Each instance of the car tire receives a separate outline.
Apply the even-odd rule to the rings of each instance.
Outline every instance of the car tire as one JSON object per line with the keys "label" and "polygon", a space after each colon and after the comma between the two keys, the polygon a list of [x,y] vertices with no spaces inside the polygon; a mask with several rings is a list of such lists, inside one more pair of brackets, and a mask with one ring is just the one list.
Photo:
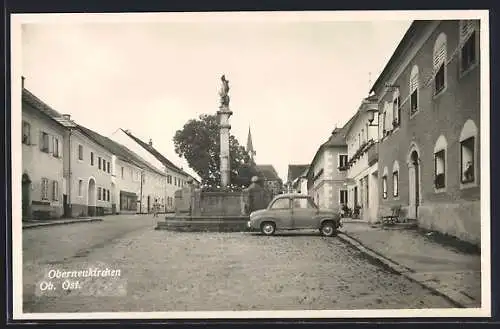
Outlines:
{"label": "car tire", "polygon": [[272,222],[263,222],[261,225],[261,232],[265,235],[269,236],[274,235],[274,234],[276,230],[276,225]]}
{"label": "car tire", "polygon": [[330,237],[335,236],[337,233],[336,228],[333,222],[329,221],[327,221],[321,224],[320,232],[323,236]]}

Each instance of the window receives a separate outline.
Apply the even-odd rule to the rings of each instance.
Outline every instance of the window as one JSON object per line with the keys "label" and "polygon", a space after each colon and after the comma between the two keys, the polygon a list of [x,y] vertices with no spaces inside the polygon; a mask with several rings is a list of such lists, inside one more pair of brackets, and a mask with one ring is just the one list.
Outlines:
{"label": "window", "polygon": [[469,186],[476,181],[477,173],[478,168],[479,170],[479,164],[476,164],[477,160],[476,148],[477,132],[478,134],[477,128],[474,122],[469,119],[465,123],[460,134],[460,170],[461,178],[460,180],[462,184],[469,184]]}
{"label": "window", "polygon": [[382,179],[382,184],[383,198],[386,199],[387,197],[387,176],[383,176]]}
{"label": "window", "polygon": [[394,128],[398,127],[400,124],[400,116],[401,112],[400,103],[400,98],[399,91],[395,91],[393,97],[393,119],[392,124]]}
{"label": "window", "polygon": [[25,121],[22,121],[22,142],[23,144],[30,145],[31,143],[31,136],[30,132],[31,128],[29,123]]}
{"label": "window", "polygon": [[52,184],[52,200],[57,201],[58,201],[59,192],[58,187],[58,183],[57,181],[53,181]]}
{"label": "window", "polygon": [[340,190],[340,204],[347,204],[348,200],[348,194],[347,190]]}
{"label": "window", "polygon": [[49,180],[46,178],[42,178],[41,185],[41,199],[44,200],[48,200],[48,190]]}
{"label": "window", "polygon": [[121,167],[121,177],[123,180],[124,176],[124,167]]}
{"label": "window", "polygon": [[305,209],[314,209],[316,208],[312,203],[310,199],[306,198],[302,198],[298,197],[300,198],[294,198],[293,206],[294,208]]}
{"label": "window", "polygon": [[348,157],[346,154],[340,154],[339,157],[339,168],[342,168],[340,169],[347,167]]}
{"label": "window", "polygon": [[434,154],[434,166],[435,188],[437,189],[444,188],[445,186],[445,150],[440,150]]}
{"label": "window", "polygon": [[168,184],[172,184],[172,176],[171,175],[167,175],[167,182]]}
{"label": "window", "polygon": [[461,61],[460,61],[462,73],[472,67],[472,65],[476,63],[476,35],[473,21],[460,21],[460,43],[462,47],[460,51]]}
{"label": "window", "polygon": [[102,163],[102,158],[100,157],[98,157],[98,169],[101,169],[102,164],[101,161]]}
{"label": "window", "polygon": [[83,147],[82,145],[78,145],[78,158],[79,160],[83,160]]}
{"label": "window", "polygon": [[80,198],[83,194],[83,180],[79,179],[78,184],[78,196],[80,196]]}
{"label": "window", "polygon": [[92,151],[90,154],[90,163],[92,167],[94,164],[94,154]]}
{"label": "window", "polygon": [[110,190],[108,190],[106,191],[107,197],[107,201],[110,201]]}
{"label": "window", "polygon": [[102,159],[102,169],[105,173],[106,169],[106,160],[104,159]]}
{"label": "window", "polygon": [[433,54],[433,61],[434,83],[434,94],[436,95],[440,93],[445,87],[445,70],[447,55],[447,46],[446,35],[442,32],[437,38],[434,45]]}
{"label": "window", "polygon": [[411,71],[410,78],[410,114],[415,114],[418,110],[418,99],[419,77],[419,73],[418,68],[415,64],[412,69]]}
{"label": "window", "polygon": [[53,155],[54,157],[58,157],[60,156],[59,147],[59,139],[55,137],[53,139]]}
{"label": "window", "polygon": [[99,187],[97,189],[97,200],[101,200],[101,193],[102,189],[103,188]]}
{"label": "window", "polygon": [[282,198],[277,200],[273,203],[273,204],[271,208],[274,209],[289,209],[290,207],[290,199],[288,198]]}
{"label": "window", "polygon": [[45,132],[41,132],[40,150],[43,152],[48,153],[49,153],[49,135]]}
{"label": "window", "polygon": [[393,197],[397,197],[399,193],[399,173],[398,171],[394,171],[393,174]]}
{"label": "window", "polygon": [[107,162],[107,173],[110,173],[110,162]]}
{"label": "window", "polygon": [[474,151],[475,153],[474,147],[475,137],[471,137],[464,140],[460,142],[461,148],[461,171],[462,175],[461,182],[466,183],[474,182],[475,177],[474,158]]}

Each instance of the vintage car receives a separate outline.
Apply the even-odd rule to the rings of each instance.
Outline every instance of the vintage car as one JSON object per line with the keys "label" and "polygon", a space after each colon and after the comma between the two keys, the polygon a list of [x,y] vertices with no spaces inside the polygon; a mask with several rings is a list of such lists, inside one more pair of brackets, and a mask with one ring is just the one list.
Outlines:
{"label": "vintage car", "polygon": [[259,230],[266,235],[273,235],[276,230],[318,229],[323,236],[332,236],[336,235],[338,228],[341,227],[340,215],[340,211],[328,210],[320,209],[309,196],[298,194],[282,194],[275,197],[269,204],[267,208],[255,211],[250,214],[250,218],[247,224],[250,230]]}

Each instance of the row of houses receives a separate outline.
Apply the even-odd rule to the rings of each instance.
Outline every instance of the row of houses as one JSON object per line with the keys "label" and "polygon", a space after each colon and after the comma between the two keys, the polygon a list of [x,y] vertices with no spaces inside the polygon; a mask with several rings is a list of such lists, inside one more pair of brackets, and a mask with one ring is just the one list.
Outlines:
{"label": "row of houses", "polygon": [[195,179],[163,156],[152,146],[152,141],[148,144],[142,141],[127,130],[118,129],[110,138],[101,135],[73,121],[69,115],[63,115],[50,107],[25,88],[23,77],[22,104],[22,209],[23,218],[50,218],[88,216],[123,213],[150,213],[154,204],[158,204],[161,212],[174,211],[174,192],[183,186],[191,179]]}
{"label": "row of houses", "polygon": [[445,233],[473,243],[479,243],[480,235],[480,50],[479,20],[437,20],[433,21],[414,21],[407,31],[370,91],[369,96],[362,100],[350,120],[341,128],[336,128],[326,142],[320,146],[310,164],[302,165],[303,171],[289,168],[289,184],[296,192],[307,193],[322,207],[337,208],[343,205],[360,209],[361,219],[374,223],[395,208],[401,207],[401,216],[411,220],[416,220],[421,227]]}

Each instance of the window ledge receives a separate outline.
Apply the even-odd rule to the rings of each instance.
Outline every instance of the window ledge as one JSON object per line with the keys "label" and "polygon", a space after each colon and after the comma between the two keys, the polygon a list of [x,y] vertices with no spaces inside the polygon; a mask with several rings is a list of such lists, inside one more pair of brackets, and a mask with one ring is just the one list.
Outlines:
{"label": "window ledge", "polygon": [[410,112],[410,120],[414,118],[420,111],[419,112],[419,108],[417,108],[414,113],[411,113],[411,109]]}
{"label": "window ledge", "polygon": [[397,196],[393,196],[393,200],[399,201],[400,200],[400,196],[399,195]]}
{"label": "window ledge", "polygon": [[464,183],[460,182],[460,187],[461,191],[462,189],[466,189],[471,188],[478,187],[478,185],[476,181],[474,181],[472,182]]}
{"label": "window ledge", "polygon": [[478,61],[476,60],[471,66],[464,70],[463,71],[460,67],[459,79],[465,78],[470,72],[475,70],[478,66]]}
{"label": "window ledge", "polygon": [[447,89],[447,85],[445,85],[437,94],[433,94],[432,99],[435,100],[439,99],[446,91]]}
{"label": "window ledge", "polygon": [[438,188],[434,187],[434,193],[438,194],[443,193],[444,193],[448,190],[446,190],[446,186],[442,188]]}

